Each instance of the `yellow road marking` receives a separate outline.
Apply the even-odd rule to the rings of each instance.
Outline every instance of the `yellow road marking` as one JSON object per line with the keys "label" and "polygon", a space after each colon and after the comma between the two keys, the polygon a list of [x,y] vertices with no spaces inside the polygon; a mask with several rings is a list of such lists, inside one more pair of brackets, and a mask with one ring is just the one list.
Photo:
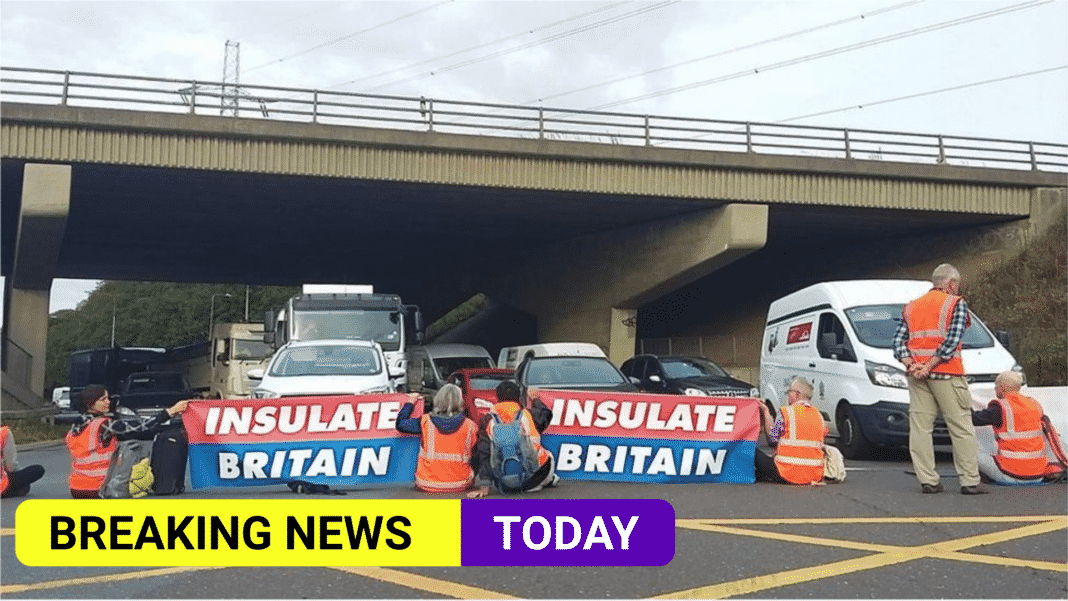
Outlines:
{"label": "yellow road marking", "polygon": [[71,586],[95,584],[109,584],[118,581],[178,574],[191,571],[217,569],[222,567],[170,567],[135,572],[102,574],[97,576],[51,581],[29,584],[0,585],[0,594],[6,594],[51,589]]}
{"label": "yellow road marking", "polygon": [[383,568],[369,567],[335,567],[333,569],[390,583],[395,584],[409,588],[460,599],[514,599],[518,598],[506,594],[443,580],[436,579],[403,571]]}
{"label": "yellow road marking", "polygon": [[16,533],[14,528],[0,528],[0,536],[12,536]]}
{"label": "yellow road marking", "polygon": [[848,518],[751,518],[729,519],[702,518],[698,519],[676,519],[676,525],[686,527],[692,524],[747,525],[823,524],[862,524],[884,523],[888,524],[905,523],[916,523],[920,524],[935,523],[1020,522],[1043,522],[1064,517],[1059,515],[1031,516],[939,516]]}
{"label": "yellow road marking", "polygon": [[[709,520],[676,520],[680,527],[733,534],[862,550],[869,549],[883,551],[865,557],[787,571],[670,593],[654,597],[662,599],[697,598],[722,598],[762,591],[925,558],[935,558],[1036,568],[1068,573],[1068,564],[958,553],[963,549],[992,544],[1068,528],[1068,518],[1061,516],[1048,516],[1040,520],[1025,516],[1015,520],[1008,517],[995,516],[985,519],[951,518],[875,518],[865,523],[880,523],[910,521],[918,522],[976,521],[981,522],[1040,521],[1038,523],[1013,529],[913,547],[875,545],[830,539],[782,534],[717,526]],[[762,524],[813,523],[805,521],[776,520],[757,522]],[[842,520],[835,523],[855,523],[861,520]],[[714,522],[738,523],[735,519]]]}

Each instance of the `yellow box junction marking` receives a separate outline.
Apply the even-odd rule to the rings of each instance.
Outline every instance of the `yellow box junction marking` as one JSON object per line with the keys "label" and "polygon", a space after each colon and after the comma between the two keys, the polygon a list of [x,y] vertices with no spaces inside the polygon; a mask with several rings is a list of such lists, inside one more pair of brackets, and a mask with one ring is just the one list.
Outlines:
{"label": "yellow box junction marking", "polygon": [[[1068,564],[1061,563],[960,553],[964,549],[1038,535],[1068,528],[1068,519],[1064,516],[1008,516],[970,517],[954,516],[950,517],[789,519],[764,519],[720,520],[684,519],[676,520],[676,527],[720,533],[875,552],[869,556],[775,573],[660,595],[653,598],[667,599],[722,598],[752,593],[926,558],[948,559],[998,565],[1025,567],[1068,573]],[[1034,522],[1030,525],[984,534],[912,547],[866,543],[846,540],[804,536],[738,528],[720,524],[745,525],[833,524],[972,523],[1007,523]]]}

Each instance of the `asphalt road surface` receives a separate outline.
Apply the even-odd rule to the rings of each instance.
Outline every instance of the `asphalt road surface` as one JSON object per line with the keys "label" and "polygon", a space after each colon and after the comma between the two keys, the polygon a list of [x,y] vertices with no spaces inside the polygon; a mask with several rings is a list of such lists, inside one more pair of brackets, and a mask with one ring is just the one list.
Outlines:
{"label": "asphalt road surface", "polygon": [[[542,598],[546,599],[663,598],[1041,598],[1068,598],[1068,501],[1065,484],[1019,487],[986,486],[990,495],[961,496],[949,453],[939,453],[939,467],[947,492],[935,495],[921,495],[906,453],[892,453],[875,461],[847,461],[848,477],[844,483],[821,486],[702,484],[655,485],[565,481],[558,487],[529,495],[538,498],[577,499],[666,499],[676,512],[675,558],[664,567],[404,568],[337,567],[323,568],[258,568],[32,567],[20,564],[15,552],[15,537],[47,534],[15,532],[15,511],[23,498],[0,501],[0,595],[6,598],[159,599],[295,599]],[[28,499],[69,499],[66,482],[70,458],[59,443],[20,449],[20,464],[42,464],[47,471]],[[215,489],[191,491],[178,498],[226,498],[244,506],[260,499],[292,499],[296,496],[283,485],[250,489]],[[420,499],[428,496],[407,487],[370,490],[348,490],[346,496],[310,496],[315,499]]]}

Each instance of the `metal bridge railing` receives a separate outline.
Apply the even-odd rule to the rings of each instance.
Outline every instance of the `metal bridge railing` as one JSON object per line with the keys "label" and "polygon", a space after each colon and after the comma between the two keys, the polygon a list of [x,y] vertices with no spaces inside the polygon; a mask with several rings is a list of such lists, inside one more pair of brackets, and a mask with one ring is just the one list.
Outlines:
{"label": "metal bridge railing", "polygon": [[213,114],[277,120],[423,131],[687,149],[972,166],[1068,172],[1068,144],[887,131],[748,122],[539,107],[243,84],[236,86],[219,82],[10,67],[0,67],[0,102],[54,103],[69,106],[110,108],[208,115]]}

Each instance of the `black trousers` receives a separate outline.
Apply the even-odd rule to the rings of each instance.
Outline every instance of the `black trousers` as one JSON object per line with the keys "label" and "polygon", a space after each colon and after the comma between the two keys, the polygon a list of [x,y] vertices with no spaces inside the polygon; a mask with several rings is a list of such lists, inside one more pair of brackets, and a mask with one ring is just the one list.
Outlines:
{"label": "black trousers", "polygon": [[782,478],[774,461],[774,454],[770,454],[763,449],[757,448],[755,452],[755,457],[756,479],[759,481],[787,484],[789,483]]}
{"label": "black trousers", "polygon": [[45,471],[43,467],[39,465],[30,465],[28,467],[8,473],[8,486],[2,495],[4,497],[20,497],[29,494],[31,484],[39,479],[44,475]]}

